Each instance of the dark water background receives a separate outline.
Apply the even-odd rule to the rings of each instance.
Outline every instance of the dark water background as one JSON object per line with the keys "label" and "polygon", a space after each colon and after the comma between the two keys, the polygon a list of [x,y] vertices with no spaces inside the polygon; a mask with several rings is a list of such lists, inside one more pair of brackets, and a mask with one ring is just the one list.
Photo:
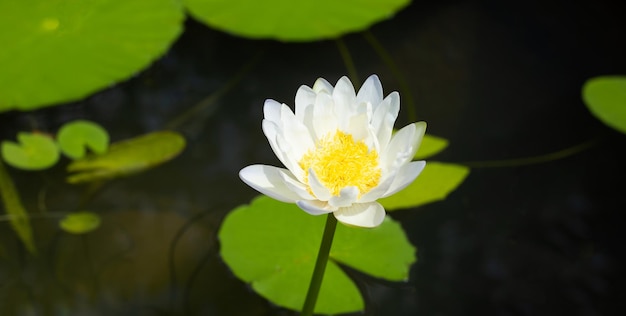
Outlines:
{"label": "dark water background", "polygon": [[[428,132],[450,140],[450,147],[432,160],[460,162],[508,159],[541,155],[597,139],[595,147],[570,157],[541,164],[495,168],[474,168],[464,184],[445,201],[390,214],[402,223],[412,243],[418,247],[418,260],[407,283],[389,283],[350,271],[366,296],[366,315],[614,315],[624,313],[624,236],[626,137],[604,126],[589,114],[579,97],[582,84],[590,77],[608,74],[626,74],[625,23],[623,6],[597,2],[423,2],[417,1],[393,18],[370,29],[397,63],[409,86],[419,118],[428,122]],[[188,139],[188,148],[175,161],[136,176],[112,182],[90,202],[87,209],[101,213],[104,221],[100,230],[82,237],[60,233],[53,219],[32,219],[40,253],[36,259],[23,251],[6,221],[0,227],[0,315],[292,315],[287,311],[271,305],[234,277],[220,259],[216,232],[226,212],[257,195],[235,176],[242,167],[254,163],[278,164],[261,132],[262,104],[269,97],[292,105],[297,88],[322,76],[333,83],[347,72],[334,41],[296,44],[248,40],[232,37],[188,20],[185,32],[167,54],[138,76],[79,102],[29,113],[10,112],[0,115],[0,139],[13,139],[17,131],[36,129],[53,131],[70,119],[87,118],[106,126],[115,141],[166,127],[174,118],[225,86],[246,63],[255,61],[231,90],[178,127]],[[9,170],[30,213],[70,211],[77,205],[84,188],[63,184],[63,165],[42,173]],[[360,34],[344,37],[362,81],[371,73],[379,74],[386,94],[401,88],[401,83]],[[401,90],[403,110],[397,126],[406,125],[406,95]]]}

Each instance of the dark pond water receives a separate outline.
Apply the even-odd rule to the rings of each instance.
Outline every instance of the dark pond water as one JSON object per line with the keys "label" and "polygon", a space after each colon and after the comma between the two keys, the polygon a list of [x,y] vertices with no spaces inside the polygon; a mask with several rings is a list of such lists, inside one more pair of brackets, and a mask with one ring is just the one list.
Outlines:
{"label": "dark pond water", "polygon": [[[366,297],[368,315],[614,315],[623,310],[624,218],[625,136],[607,128],[590,115],[580,100],[580,88],[586,79],[597,75],[626,73],[623,11],[604,3],[573,4],[569,2],[502,4],[498,1],[427,3],[416,1],[408,9],[371,30],[393,58],[409,86],[419,118],[428,122],[428,132],[449,139],[451,146],[434,159],[449,162],[489,161],[543,155],[597,139],[593,148],[562,159],[539,164],[473,169],[466,181],[446,201],[393,213],[419,251],[408,283],[389,283],[350,271]],[[91,235],[75,236],[60,233],[55,220],[32,219],[40,253],[36,259],[24,252],[6,221],[0,228],[0,315],[292,315],[289,311],[271,305],[234,276],[220,259],[216,231],[227,212],[257,195],[237,178],[238,169],[253,163],[278,164],[261,132],[262,104],[267,97],[291,104],[299,84],[311,85],[318,76],[334,82],[347,72],[334,41],[294,44],[238,39],[188,20],[186,30],[168,54],[134,78],[79,102],[29,113],[10,112],[0,115],[0,139],[12,139],[17,131],[35,128],[53,131],[68,120],[85,117],[105,125],[115,141],[169,126],[184,112],[229,84],[246,63],[253,63],[226,93],[176,126],[188,139],[188,148],[174,161],[142,174],[109,183],[87,206],[103,215],[103,226]],[[41,173],[9,170],[30,212],[64,212],[78,204],[84,188],[63,184],[64,169],[60,167]],[[401,89],[401,82],[361,35],[355,33],[344,38],[362,80],[371,73],[379,74],[386,93]],[[407,93],[398,126],[406,124]]]}

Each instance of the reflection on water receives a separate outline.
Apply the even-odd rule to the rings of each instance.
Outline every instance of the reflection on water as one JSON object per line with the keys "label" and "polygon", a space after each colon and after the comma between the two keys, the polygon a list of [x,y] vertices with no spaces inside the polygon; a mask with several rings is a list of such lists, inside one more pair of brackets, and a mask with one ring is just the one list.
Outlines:
{"label": "reflection on water", "polygon": [[[399,66],[415,98],[417,116],[429,123],[429,132],[450,139],[451,147],[435,159],[452,162],[512,158],[539,155],[576,145],[595,137],[603,137],[603,143],[579,155],[540,165],[472,170],[470,177],[448,200],[413,210],[397,211],[390,215],[401,222],[420,257],[407,284],[388,284],[351,271],[367,299],[367,315],[551,315],[555,314],[600,315],[618,307],[618,291],[624,287],[614,275],[623,264],[620,242],[625,204],[619,193],[626,157],[618,151],[626,141],[591,117],[580,101],[580,87],[586,78],[603,73],[626,73],[625,51],[610,37],[625,26],[609,8],[599,5],[551,7],[532,3],[523,8],[494,3],[429,5],[415,2],[408,10],[372,29]],[[102,228],[81,237],[60,232],[54,219],[44,217],[32,219],[39,254],[36,258],[26,253],[5,221],[0,227],[0,315],[287,315],[291,312],[272,306],[232,275],[220,259],[216,231],[225,213],[256,195],[235,176],[241,167],[254,163],[277,164],[260,130],[263,100],[269,97],[292,105],[296,88],[323,76],[333,82],[346,72],[334,42],[288,44],[233,38],[189,21],[184,35],[166,56],[137,77],[80,102],[30,113],[3,113],[0,117],[0,139],[12,139],[18,130],[53,130],[73,118],[91,119],[105,126],[115,141],[164,127],[182,113],[225,85],[245,62],[264,52],[260,60],[231,90],[178,128],[187,138],[187,147],[181,156],[157,169],[109,183],[84,206],[102,215]],[[53,214],[75,209],[85,188],[64,184],[63,165],[39,174],[10,169],[28,212]],[[398,81],[360,35],[349,35],[345,40],[362,78],[377,72],[388,92],[400,89]],[[403,115],[397,125],[402,126],[408,121]]]}

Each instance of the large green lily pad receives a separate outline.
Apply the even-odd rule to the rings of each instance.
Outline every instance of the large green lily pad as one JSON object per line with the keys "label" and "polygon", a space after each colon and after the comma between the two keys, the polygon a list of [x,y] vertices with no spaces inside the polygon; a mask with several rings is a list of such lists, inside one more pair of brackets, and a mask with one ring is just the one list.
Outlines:
{"label": "large green lily pad", "polygon": [[593,115],[605,124],[621,132],[626,134],[626,76],[602,76],[590,79],[586,82],[583,88],[583,100]]}
{"label": "large green lily pad", "polygon": [[179,2],[170,0],[92,0],[88,1],[70,0],[0,0],[0,23],[0,44],[0,112],[13,109],[28,110],[83,98],[96,91],[110,86],[140,71],[165,52],[182,31],[184,16]]}
{"label": "large green lily pad", "polygon": [[286,0],[267,0],[263,1],[247,0],[184,0],[187,8],[192,16],[212,27],[240,36],[252,38],[267,38],[285,41],[308,41],[338,37],[346,33],[364,30],[374,23],[388,18],[408,4],[411,0],[300,0],[296,1]]}
{"label": "large green lily pad", "polygon": [[[228,214],[219,231],[222,257],[237,277],[252,284],[252,288],[259,294],[278,305],[295,310],[301,310],[314,267],[324,228],[325,216],[313,216],[306,213],[293,204],[283,203],[264,196],[253,199],[252,204],[239,207]],[[381,226],[370,229],[338,225],[331,250],[330,257],[315,309],[316,313],[335,314],[359,311],[364,308],[363,299],[357,287],[339,267],[339,263],[383,279],[399,281],[408,279],[410,265],[416,261],[415,249],[407,239],[403,230],[398,223],[387,217]]]}

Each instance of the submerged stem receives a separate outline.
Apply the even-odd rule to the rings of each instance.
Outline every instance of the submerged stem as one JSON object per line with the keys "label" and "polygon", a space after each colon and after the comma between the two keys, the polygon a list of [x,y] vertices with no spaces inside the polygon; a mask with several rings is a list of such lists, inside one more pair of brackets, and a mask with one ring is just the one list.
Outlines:
{"label": "submerged stem", "polygon": [[404,97],[408,106],[406,107],[409,122],[417,122],[417,116],[414,99],[408,84],[402,73],[390,54],[373,34],[371,31],[367,30],[361,33],[365,39],[388,67],[398,82],[400,86],[401,93]]}
{"label": "submerged stem", "polygon": [[334,40],[337,46],[340,54],[348,72],[350,80],[353,84],[360,84],[360,82],[357,70],[352,57],[348,48],[341,37]]}
{"label": "submerged stem", "polygon": [[561,150],[543,155],[512,159],[488,161],[481,161],[461,162],[457,163],[472,168],[487,168],[510,167],[515,167],[531,165],[553,161],[565,158],[586,150],[596,145],[599,141],[598,139],[593,139],[583,143]]}
{"label": "submerged stem", "polygon": [[328,214],[323,236],[315,266],[309,287],[303,308],[302,309],[301,316],[308,316],[313,315],[314,310],[323,278],[325,270],[327,264],[332,243],[337,223],[336,217],[332,214]]}

